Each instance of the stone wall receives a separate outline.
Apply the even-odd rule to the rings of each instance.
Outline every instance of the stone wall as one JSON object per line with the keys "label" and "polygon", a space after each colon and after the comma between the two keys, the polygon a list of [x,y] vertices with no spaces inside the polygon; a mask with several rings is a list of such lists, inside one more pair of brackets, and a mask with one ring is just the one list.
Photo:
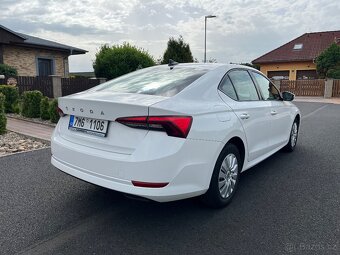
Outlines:
{"label": "stone wall", "polygon": [[[54,60],[54,71],[55,71],[54,75],[58,75],[64,77],[68,77],[69,73],[68,66],[68,54],[63,52],[44,50],[32,48],[8,45],[3,45],[3,63],[9,65],[17,69],[19,76],[38,76],[37,64],[36,62],[38,57],[44,58],[50,58]],[[66,72],[64,71],[66,66]]]}

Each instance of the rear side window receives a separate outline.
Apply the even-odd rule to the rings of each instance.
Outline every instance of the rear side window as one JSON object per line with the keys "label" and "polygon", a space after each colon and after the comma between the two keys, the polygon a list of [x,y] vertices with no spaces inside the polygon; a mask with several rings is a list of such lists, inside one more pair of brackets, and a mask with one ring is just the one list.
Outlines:
{"label": "rear side window", "polygon": [[226,94],[226,95],[235,100],[238,100],[235,90],[228,76],[226,75],[222,81],[219,88],[220,88],[220,90]]}
{"label": "rear side window", "polygon": [[259,100],[259,97],[257,91],[253,82],[248,72],[243,70],[234,70],[236,71],[232,71],[228,74],[235,89],[239,100],[242,101],[255,101]]}
{"label": "rear side window", "polygon": [[200,68],[175,66],[172,70],[167,66],[158,66],[156,67],[148,68],[130,73],[107,82],[95,88],[98,91],[109,91],[121,93],[135,93],[142,94],[166,96],[170,97],[175,95],[206,73],[208,70]]}

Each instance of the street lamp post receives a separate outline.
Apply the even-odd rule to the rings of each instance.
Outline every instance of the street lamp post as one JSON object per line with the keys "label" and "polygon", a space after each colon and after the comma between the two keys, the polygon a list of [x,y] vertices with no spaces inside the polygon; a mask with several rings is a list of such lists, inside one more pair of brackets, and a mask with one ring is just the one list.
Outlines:
{"label": "street lamp post", "polygon": [[205,17],[205,36],[204,51],[204,63],[206,63],[206,29],[207,19],[210,18],[214,18],[218,16],[212,15],[208,15],[206,16]]}

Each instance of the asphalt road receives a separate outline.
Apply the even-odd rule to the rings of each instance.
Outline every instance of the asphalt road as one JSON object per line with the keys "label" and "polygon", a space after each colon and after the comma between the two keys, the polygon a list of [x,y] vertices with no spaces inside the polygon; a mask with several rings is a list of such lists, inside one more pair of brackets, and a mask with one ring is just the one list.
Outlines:
{"label": "asphalt road", "polygon": [[227,208],[220,210],[205,208],[195,199],[162,204],[132,200],[118,193],[86,183],[62,173],[50,165],[50,150],[48,149],[0,158],[0,254],[186,254],[340,254],[340,105],[329,105],[314,103],[296,103],[300,108],[304,117],[296,150],[292,154],[279,152],[242,175],[239,189],[233,201]]}

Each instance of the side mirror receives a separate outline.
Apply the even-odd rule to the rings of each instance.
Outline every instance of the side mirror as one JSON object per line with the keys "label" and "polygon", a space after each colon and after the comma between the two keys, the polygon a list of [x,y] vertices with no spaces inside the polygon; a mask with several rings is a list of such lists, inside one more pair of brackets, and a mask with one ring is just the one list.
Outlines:
{"label": "side mirror", "polygon": [[282,95],[283,101],[293,101],[295,97],[296,96],[292,93],[287,91],[283,91],[285,92],[282,92]]}

